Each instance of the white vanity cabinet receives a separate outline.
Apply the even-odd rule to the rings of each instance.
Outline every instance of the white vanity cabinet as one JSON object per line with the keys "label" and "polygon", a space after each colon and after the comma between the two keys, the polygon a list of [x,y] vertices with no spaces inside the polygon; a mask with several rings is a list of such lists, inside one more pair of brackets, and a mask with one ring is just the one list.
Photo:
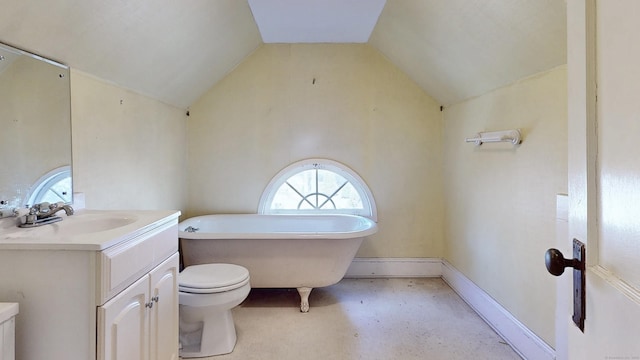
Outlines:
{"label": "white vanity cabinet", "polygon": [[178,360],[178,299],[177,278],[179,261],[177,252],[149,273],[141,278],[104,304],[98,308],[98,360],[125,359],[156,360]]}
{"label": "white vanity cabinet", "polygon": [[135,221],[115,229],[68,239],[63,243],[49,242],[40,240],[0,241],[0,300],[20,303],[20,316],[16,318],[16,360],[178,360],[178,220],[179,212],[157,211],[135,212]]}

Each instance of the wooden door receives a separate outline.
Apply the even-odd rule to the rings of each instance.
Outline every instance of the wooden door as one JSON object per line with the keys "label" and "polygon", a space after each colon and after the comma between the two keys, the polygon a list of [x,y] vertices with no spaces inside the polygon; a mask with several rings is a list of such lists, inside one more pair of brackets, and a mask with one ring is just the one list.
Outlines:
{"label": "wooden door", "polygon": [[[568,26],[569,149],[569,235],[566,248],[575,237],[586,244],[586,318],[583,332],[573,325],[569,309],[558,309],[559,316],[566,315],[565,320],[571,324],[557,334],[557,359],[640,359],[640,20],[640,0],[569,0],[567,4]],[[573,304],[565,298],[572,296],[571,282],[564,278],[566,288],[558,293],[558,304]]]}

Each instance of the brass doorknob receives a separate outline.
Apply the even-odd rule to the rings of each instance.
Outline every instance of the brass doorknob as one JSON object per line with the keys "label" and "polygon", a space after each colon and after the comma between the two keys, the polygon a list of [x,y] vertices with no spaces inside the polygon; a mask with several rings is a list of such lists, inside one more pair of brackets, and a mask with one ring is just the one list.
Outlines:
{"label": "brass doorknob", "polygon": [[563,274],[565,268],[569,267],[582,270],[583,263],[577,259],[565,259],[562,253],[558,250],[554,248],[546,250],[545,257],[545,264],[548,272],[555,276]]}

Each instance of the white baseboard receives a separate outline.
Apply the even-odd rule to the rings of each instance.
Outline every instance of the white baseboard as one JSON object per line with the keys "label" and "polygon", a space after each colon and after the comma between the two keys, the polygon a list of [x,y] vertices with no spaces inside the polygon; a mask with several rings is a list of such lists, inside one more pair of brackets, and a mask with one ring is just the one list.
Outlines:
{"label": "white baseboard", "polygon": [[442,260],[439,258],[355,258],[348,269],[345,277],[350,278],[381,278],[404,277],[441,277],[442,273]]}
{"label": "white baseboard", "polygon": [[485,322],[495,330],[519,355],[525,359],[538,360],[551,360],[555,359],[555,351],[545,342],[531,331],[519,321],[485,292],[466,277],[445,260],[442,260],[442,277],[457,294],[485,320]]}
{"label": "white baseboard", "polygon": [[382,278],[405,277],[441,277],[456,293],[524,359],[537,360],[555,360],[555,351],[539,337],[532,332],[485,292],[445,260],[438,258],[355,258],[344,277],[351,278]]}

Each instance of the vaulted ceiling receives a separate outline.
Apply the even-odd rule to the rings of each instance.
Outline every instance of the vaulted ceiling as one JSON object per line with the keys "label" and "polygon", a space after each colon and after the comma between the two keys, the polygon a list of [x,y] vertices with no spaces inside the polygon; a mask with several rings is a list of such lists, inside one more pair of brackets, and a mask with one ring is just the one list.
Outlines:
{"label": "vaulted ceiling", "polygon": [[0,41],[61,62],[83,72],[181,108],[187,108],[263,43],[369,43],[407,74],[432,97],[445,106],[456,103],[566,62],[566,4],[564,0],[175,0],[0,0]]}

